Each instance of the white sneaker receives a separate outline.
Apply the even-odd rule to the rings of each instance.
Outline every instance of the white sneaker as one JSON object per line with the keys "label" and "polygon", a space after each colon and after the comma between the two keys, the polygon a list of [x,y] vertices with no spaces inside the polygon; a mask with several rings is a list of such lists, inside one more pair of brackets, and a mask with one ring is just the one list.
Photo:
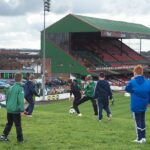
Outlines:
{"label": "white sneaker", "polygon": [[136,139],[131,142],[138,142],[138,139]]}
{"label": "white sneaker", "polygon": [[112,114],[110,114],[108,118],[109,122],[112,118]]}
{"label": "white sneaker", "polygon": [[0,141],[9,141],[7,137],[5,135],[1,135],[0,137]]}
{"label": "white sneaker", "polygon": [[142,143],[146,143],[146,138],[142,138]]}
{"label": "white sneaker", "polygon": [[142,138],[141,140],[136,139],[132,141],[132,142],[136,143],[141,143],[139,144],[143,143]]}
{"label": "white sneaker", "polygon": [[26,115],[27,117],[32,118],[32,115]]}
{"label": "white sneaker", "polygon": [[77,115],[80,117],[83,115],[81,113]]}

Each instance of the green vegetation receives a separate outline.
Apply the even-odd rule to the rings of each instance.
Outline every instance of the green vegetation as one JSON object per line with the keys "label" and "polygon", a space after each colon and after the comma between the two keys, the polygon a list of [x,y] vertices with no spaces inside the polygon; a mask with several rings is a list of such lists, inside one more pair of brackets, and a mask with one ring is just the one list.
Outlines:
{"label": "green vegetation", "polygon": [[[102,122],[98,122],[95,116],[93,116],[93,111],[90,102],[85,103],[80,106],[80,109],[83,115],[81,118],[75,115],[70,115],[68,112],[71,105],[71,101],[63,101],[55,103],[44,105],[37,105],[32,118],[22,117],[22,122],[25,142],[21,144],[17,143],[15,130],[14,126],[9,136],[10,142],[0,142],[0,150],[149,150],[150,144],[150,122],[149,115],[150,111],[148,109],[147,116],[147,144],[136,144],[131,142],[135,137],[134,121],[133,122],[129,107],[129,99],[120,94],[115,94],[115,105],[111,107],[113,117],[112,121],[108,121],[105,112],[103,112],[104,116]],[[5,109],[0,109],[0,131],[1,133],[5,125],[6,113]]]}
{"label": "green vegetation", "polygon": [[148,51],[142,51],[141,54],[142,55],[146,57],[150,57],[150,50]]}

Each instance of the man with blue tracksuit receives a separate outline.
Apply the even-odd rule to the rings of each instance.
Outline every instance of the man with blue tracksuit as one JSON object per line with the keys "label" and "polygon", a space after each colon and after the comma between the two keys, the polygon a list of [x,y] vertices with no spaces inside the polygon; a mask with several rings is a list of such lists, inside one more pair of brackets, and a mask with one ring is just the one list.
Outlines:
{"label": "man with blue tracksuit", "polygon": [[27,108],[25,110],[24,114],[30,117],[32,117],[32,113],[34,108],[34,100],[33,96],[39,96],[35,89],[34,80],[35,76],[34,78],[34,75],[31,74],[29,77],[29,81],[28,79],[24,86],[24,88],[25,98],[29,104]]}
{"label": "man with blue tracksuit", "polygon": [[145,118],[145,114],[150,97],[150,81],[143,76],[143,67],[141,65],[137,65],[134,69],[133,71],[134,75],[134,77],[130,80],[125,89],[127,92],[131,94],[131,102],[130,104],[131,110],[133,113],[133,117],[135,121],[135,125],[137,137],[133,142],[139,143],[143,143],[146,142],[146,131]]}
{"label": "man with blue tracksuit", "polygon": [[112,99],[112,92],[110,88],[110,86],[107,80],[105,80],[105,76],[103,72],[102,71],[99,75],[99,81],[98,81],[96,86],[95,88],[94,97],[92,98],[97,99],[98,103],[98,120],[101,121],[103,117],[102,115],[102,111],[103,109],[105,110],[107,114],[108,120],[111,120],[112,115],[109,107],[109,99]]}

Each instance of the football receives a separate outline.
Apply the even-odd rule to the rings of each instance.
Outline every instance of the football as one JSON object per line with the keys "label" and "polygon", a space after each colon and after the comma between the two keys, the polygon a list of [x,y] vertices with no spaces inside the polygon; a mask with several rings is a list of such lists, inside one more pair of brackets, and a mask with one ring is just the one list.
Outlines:
{"label": "football", "polygon": [[74,108],[71,108],[69,111],[70,114],[74,114],[76,111],[75,112]]}

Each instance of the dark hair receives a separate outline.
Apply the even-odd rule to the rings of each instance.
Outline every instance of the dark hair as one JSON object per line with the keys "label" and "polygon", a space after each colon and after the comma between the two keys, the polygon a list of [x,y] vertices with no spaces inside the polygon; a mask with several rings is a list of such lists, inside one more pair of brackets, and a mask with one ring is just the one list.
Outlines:
{"label": "dark hair", "polygon": [[77,79],[74,79],[73,82],[77,83]]}
{"label": "dark hair", "polygon": [[26,79],[29,80],[30,73],[26,73]]}
{"label": "dark hair", "polygon": [[69,79],[68,82],[70,84],[72,84],[72,79]]}
{"label": "dark hair", "polygon": [[99,77],[104,78],[105,76],[106,75],[102,72],[100,72],[99,75]]}

